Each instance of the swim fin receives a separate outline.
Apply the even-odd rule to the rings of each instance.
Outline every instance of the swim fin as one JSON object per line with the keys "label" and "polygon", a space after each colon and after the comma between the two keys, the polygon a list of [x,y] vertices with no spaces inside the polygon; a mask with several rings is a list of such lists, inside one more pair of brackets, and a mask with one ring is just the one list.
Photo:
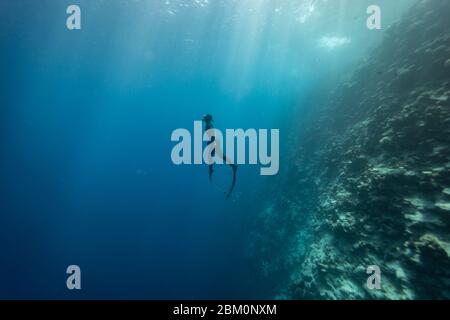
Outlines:
{"label": "swim fin", "polygon": [[226,195],[226,199],[229,199],[232,193],[236,183],[236,182],[237,164],[231,164],[230,165],[232,168],[233,172],[233,176],[232,183],[229,190]]}

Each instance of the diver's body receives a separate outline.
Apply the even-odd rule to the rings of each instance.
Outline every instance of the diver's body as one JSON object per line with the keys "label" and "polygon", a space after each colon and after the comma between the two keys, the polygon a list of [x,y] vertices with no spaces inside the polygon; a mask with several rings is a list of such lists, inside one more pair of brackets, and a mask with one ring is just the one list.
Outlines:
{"label": "diver's body", "polygon": [[[204,116],[203,120],[205,123],[205,132],[211,129],[214,129],[212,122],[212,117],[207,117],[210,115],[205,115],[207,116]],[[211,164],[207,167],[209,167],[209,178],[210,182],[212,182],[213,168],[214,164]],[[211,144],[215,143],[215,136],[212,136],[210,142],[208,142],[207,146],[211,145]],[[213,158],[214,156],[215,158],[216,149],[214,148],[211,154]]]}
{"label": "diver's body", "polygon": [[[227,200],[230,197],[236,183],[236,177],[237,165],[235,164],[226,157],[221,149],[221,146],[215,145],[213,149],[211,153],[212,158],[214,158],[216,154],[216,150],[219,150],[219,153],[221,153],[223,158],[224,163],[230,165],[233,171],[233,176],[232,183],[230,187],[228,193],[227,191],[226,196]],[[214,129],[212,116],[208,114],[203,117],[203,121],[205,124],[205,132],[206,132],[211,129]],[[211,183],[214,170],[214,165],[213,163],[209,165],[209,179]],[[214,135],[210,135],[210,140],[207,145],[208,146],[214,143],[215,144],[215,140],[216,140]]]}

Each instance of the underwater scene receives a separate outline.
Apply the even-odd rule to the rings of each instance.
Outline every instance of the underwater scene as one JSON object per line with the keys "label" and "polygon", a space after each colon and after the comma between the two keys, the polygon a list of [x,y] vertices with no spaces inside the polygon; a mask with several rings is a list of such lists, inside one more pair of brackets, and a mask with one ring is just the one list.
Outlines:
{"label": "underwater scene", "polygon": [[450,0],[0,0],[0,299],[172,299],[355,300],[368,299],[397,300],[450,299]]}

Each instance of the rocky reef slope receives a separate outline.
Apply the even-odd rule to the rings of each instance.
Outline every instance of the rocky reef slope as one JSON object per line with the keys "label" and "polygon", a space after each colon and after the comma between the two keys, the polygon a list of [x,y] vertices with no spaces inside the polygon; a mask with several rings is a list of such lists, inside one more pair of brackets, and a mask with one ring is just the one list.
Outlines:
{"label": "rocky reef slope", "polygon": [[[365,299],[369,298],[398,299],[450,298],[450,0],[430,0],[418,2],[400,22],[386,30],[383,43],[364,61],[360,64],[348,82],[343,84],[332,93],[320,114],[301,134],[300,147],[291,156],[294,160],[280,189],[289,191],[277,195],[260,216],[261,232],[254,237],[253,250],[262,261],[260,270],[265,274],[285,273],[289,275],[280,285],[278,298],[301,299]],[[381,290],[369,290],[366,285],[367,276],[366,269],[372,265],[378,265],[382,271]]]}

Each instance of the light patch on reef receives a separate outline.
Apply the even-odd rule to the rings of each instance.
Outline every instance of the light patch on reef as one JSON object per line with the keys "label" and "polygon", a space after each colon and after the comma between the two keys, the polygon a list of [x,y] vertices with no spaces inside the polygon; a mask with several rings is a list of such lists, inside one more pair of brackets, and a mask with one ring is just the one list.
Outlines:
{"label": "light patch on reef", "polygon": [[332,37],[324,36],[319,41],[319,46],[320,48],[324,48],[330,51],[334,50],[340,47],[347,45],[351,43],[351,39],[347,37],[335,37],[337,36]]}
{"label": "light patch on reef", "polygon": [[423,247],[427,246],[430,247],[438,248],[442,250],[446,253],[447,257],[450,257],[450,243],[446,242],[441,239],[437,237],[439,236],[429,233],[428,233],[422,236],[417,244]]}
{"label": "light patch on reef", "polygon": [[441,209],[446,211],[450,211],[450,203],[448,202],[438,202],[434,205],[437,207]]}

